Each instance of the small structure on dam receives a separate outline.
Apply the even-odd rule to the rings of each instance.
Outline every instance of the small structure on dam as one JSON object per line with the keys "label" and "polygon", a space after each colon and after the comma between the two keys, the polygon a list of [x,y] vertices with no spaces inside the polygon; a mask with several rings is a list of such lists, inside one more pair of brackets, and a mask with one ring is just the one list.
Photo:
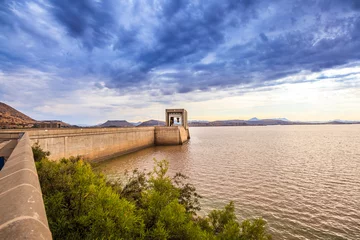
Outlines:
{"label": "small structure on dam", "polygon": [[184,109],[165,109],[166,127],[155,127],[155,145],[180,145],[188,141],[190,138],[187,119],[187,111]]}
{"label": "small structure on dam", "polygon": [[188,125],[187,112],[185,109],[166,109],[165,113],[166,115],[166,126],[182,126],[186,129],[188,129]]}

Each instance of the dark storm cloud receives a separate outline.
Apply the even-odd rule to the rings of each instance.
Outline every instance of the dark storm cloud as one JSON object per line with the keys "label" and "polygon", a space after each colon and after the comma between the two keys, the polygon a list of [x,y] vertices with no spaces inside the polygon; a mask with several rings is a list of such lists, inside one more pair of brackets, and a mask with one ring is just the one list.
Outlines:
{"label": "dark storm cloud", "polygon": [[[196,90],[207,91],[214,88],[222,89],[250,83],[254,87],[280,84],[274,81],[304,71],[317,72],[360,60],[360,1],[354,0],[280,0],[268,1],[262,0],[192,1],[188,0],[160,1],[68,0],[20,1],[2,0],[0,6],[0,24],[1,28],[0,43],[0,67],[5,73],[26,67],[52,73],[67,80],[69,88],[76,77],[85,76],[100,79],[102,83],[93,85],[101,89],[105,87],[116,89],[120,92],[149,89],[152,95],[160,96],[176,93],[188,93]],[[57,87],[58,82],[54,81],[52,86]]]}
{"label": "dark storm cloud", "polygon": [[66,28],[69,35],[75,38],[80,39],[84,46],[90,49],[94,47],[102,47],[109,43],[109,41],[112,37],[115,26],[114,23],[115,14],[112,10],[112,6],[110,1],[78,0],[75,1],[71,0],[51,0],[50,3],[52,4],[51,11],[57,20]]}
{"label": "dark storm cloud", "polygon": [[262,41],[263,40],[264,42],[268,42],[268,39],[264,33],[260,33],[259,35]]}

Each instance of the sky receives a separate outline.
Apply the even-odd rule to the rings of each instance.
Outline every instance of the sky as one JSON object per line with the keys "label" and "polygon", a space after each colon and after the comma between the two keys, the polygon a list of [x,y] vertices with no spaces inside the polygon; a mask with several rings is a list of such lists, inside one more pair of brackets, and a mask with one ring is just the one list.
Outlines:
{"label": "sky", "polygon": [[360,120],[360,0],[141,0],[30,0],[26,1],[0,0],[0,101],[10,105],[37,120],[57,119],[74,124],[95,124],[111,120],[143,121],[150,119],[165,119],[165,108],[186,108],[192,120],[213,120],[286,117],[291,120]]}

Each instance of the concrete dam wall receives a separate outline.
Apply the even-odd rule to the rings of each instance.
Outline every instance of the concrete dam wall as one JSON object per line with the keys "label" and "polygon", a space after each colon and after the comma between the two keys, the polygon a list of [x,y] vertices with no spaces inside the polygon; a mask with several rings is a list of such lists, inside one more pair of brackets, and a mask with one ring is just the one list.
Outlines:
{"label": "concrete dam wall", "polygon": [[185,142],[190,138],[189,131],[182,127],[174,126],[176,127],[155,127],[155,145],[180,145]]}
{"label": "concrete dam wall", "polygon": [[[2,153],[8,154],[10,148],[9,156],[3,154],[7,159],[5,166],[0,170],[0,239],[52,239],[48,224],[40,186],[35,165],[29,137],[27,133],[21,133],[4,134],[0,133],[0,139],[10,141],[6,144],[11,145],[9,149],[5,144],[0,146],[0,150],[7,147],[7,151]],[[12,145],[15,141],[15,146]]]}
{"label": "concrete dam wall", "polygon": [[177,126],[173,127],[145,127],[123,128],[104,128],[74,129],[34,130],[28,131],[32,145],[37,142],[43,149],[51,152],[50,159],[57,160],[64,157],[77,156],[82,156],[86,159],[99,161],[108,158],[122,155],[127,153],[132,152],[148,147],[158,145],[177,145],[182,144],[189,139],[189,132],[183,126]]}
{"label": "concrete dam wall", "polygon": [[92,159],[100,160],[103,158],[123,154],[154,145],[154,127],[148,127],[146,128],[117,128],[95,129],[70,129],[48,130],[30,131],[30,137],[32,144],[38,142],[43,149],[51,153],[50,158],[56,160],[64,157],[67,158],[71,156],[82,156],[86,159],[94,160]]}

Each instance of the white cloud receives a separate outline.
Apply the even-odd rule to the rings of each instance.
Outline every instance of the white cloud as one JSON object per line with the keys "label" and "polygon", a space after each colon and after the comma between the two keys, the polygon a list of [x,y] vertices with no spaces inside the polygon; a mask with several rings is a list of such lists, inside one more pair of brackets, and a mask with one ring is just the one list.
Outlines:
{"label": "white cloud", "polygon": [[203,64],[209,64],[215,61],[216,59],[216,54],[214,53],[210,53],[204,57],[200,62]]}

